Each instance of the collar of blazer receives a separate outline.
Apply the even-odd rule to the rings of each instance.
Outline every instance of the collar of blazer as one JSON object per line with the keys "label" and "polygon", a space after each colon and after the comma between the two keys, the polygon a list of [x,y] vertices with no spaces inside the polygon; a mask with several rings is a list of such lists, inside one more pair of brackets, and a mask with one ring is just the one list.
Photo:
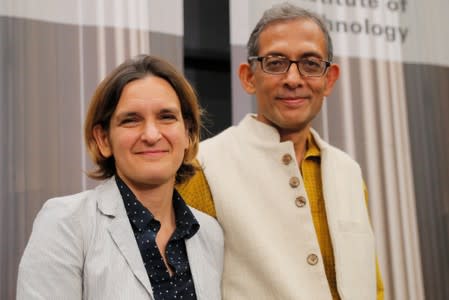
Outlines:
{"label": "collar of blazer", "polygon": [[105,215],[115,217],[122,214],[126,217],[126,211],[124,208],[123,200],[120,194],[120,192],[116,184],[115,177],[113,176],[98,186],[97,186],[96,190],[98,194],[98,201],[97,199],[98,206],[98,210]]}
{"label": "collar of blazer", "polygon": [[108,217],[112,217],[107,228],[119,250],[126,260],[131,270],[140,282],[150,296],[150,299],[153,299],[153,294],[150,282],[137,245],[124,205],[120,192],[115,181],[115,177],[112,177],[96,187],[96,193],[98,209],[100,213]]}

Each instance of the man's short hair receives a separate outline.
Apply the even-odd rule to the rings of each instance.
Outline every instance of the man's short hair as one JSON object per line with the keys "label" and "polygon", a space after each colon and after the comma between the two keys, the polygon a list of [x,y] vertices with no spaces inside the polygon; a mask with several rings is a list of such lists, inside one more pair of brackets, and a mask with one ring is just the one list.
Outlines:
{"label": "man's short hair", "polygon": [[263,15],[254,28],[249,38],[247,45],[248,56],[259,56],[259,38],[262,31],[269,25],[275,22],[298,19],[304,19],[313,21],[318,25],[324,34],[327,46],[327,60],[331,62],[333,58],[333,49],[331,37],[323,19],[317,14],[287,2],[285,2],[274,6],[266,10]]}

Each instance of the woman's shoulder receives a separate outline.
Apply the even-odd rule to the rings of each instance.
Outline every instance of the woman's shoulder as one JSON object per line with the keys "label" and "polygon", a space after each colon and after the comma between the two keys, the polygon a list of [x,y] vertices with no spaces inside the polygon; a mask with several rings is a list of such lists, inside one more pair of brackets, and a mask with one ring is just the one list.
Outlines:
{"label": "woman's shoulder", "polygon": [[50,199],[45,202],[39,214],[39,215],[43,214],[63,219],[66,218],[81,218],[85,215],[90,215],[97,210],[99,200],[111,189],[110,187],[112,183],[110,179],[101,183],[95,188],[76,193],[74,194],[56,197]]}
{"label": "woman's shoulder", "polygon": [[44,217],[46,218],[66,220],[81,217],[85,212],[91,208],[95,208],[95,197],[93,197],[95,190],[88,190],[74,194],[56,197],[50,199],[45,202],[39,212],[38,217],[40,218]]}

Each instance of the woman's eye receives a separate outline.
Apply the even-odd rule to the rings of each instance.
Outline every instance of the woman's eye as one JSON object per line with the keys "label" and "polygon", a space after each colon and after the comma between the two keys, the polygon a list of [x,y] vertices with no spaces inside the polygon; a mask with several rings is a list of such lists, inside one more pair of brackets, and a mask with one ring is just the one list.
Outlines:
{"label": "woman's eye", "polygon": [[177,119],[176,115],[172,114],[162,114],[161,117],[162,120],[175,120]]}
{"label": "woman's eye", "polygon": [[120,121],[120,125],[126,125],[131,124],[137,122],[137,119],[135,118],[124,118],[126,119],[123,119]]}

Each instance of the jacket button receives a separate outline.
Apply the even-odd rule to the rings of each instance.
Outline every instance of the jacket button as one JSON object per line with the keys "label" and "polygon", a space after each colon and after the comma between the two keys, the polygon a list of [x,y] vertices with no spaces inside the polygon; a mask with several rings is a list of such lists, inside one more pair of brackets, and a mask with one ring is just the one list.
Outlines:
{"label": "jacket button", "polygon": [[307,263],[310,265],[316,265],[318,262],[318,256],[314,254],[309,254],[311,255],[308,255],[307,259]]}
{"label": "jacket button", "polygon": [[297,207],[304,207],[306,205],[306,201],[305,197],[301,196],[299,196],[295,199],[295,203]]}
{"label": "jacket button", "polygon": [[299,179],[297,178],[299,177],[291,177],[289,181],[290,186],[294,188],[298,187],[300,183]]}
{"label": "jacket button", "polygon": [[284,154],[282,158],[282,161],[284,165],[288,165],[292,160],[292,156],[289,154]]}

